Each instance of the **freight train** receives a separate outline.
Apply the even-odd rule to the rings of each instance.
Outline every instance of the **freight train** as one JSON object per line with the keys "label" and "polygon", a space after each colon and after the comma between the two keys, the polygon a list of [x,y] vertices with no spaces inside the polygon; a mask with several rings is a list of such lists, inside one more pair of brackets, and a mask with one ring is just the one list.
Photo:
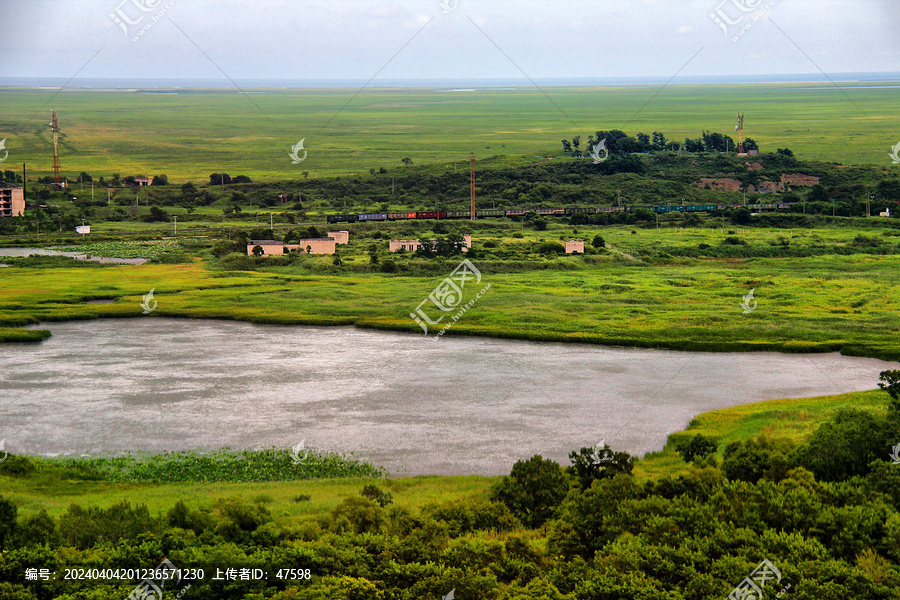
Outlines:
{"label": "freight train", "polygon": [[[790,205],[786,203],[770,203],[746,205],[684,205],[584,207],[548,208],[476,209],[476,218],[489,218],[520,217],[532,212],[540,216],[551,216],[556,217],[589,214],[623,212],[633,212],[638,209],[645,209],[658,214],[677,212],[709,212],[743,207],[755,212],[761,210],[780,210],[789,209]],[[466,219],[470,217],[470,211],[413,211],[327,215],[327,223],[385,221],[435,219]]]}

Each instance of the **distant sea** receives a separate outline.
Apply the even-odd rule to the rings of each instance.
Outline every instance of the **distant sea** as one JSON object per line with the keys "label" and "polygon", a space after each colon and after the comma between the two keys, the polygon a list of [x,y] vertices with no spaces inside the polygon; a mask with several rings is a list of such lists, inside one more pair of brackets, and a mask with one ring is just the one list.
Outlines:
{"label": "distant sea", "polygon": [[[669,77],[604,77],[600,78],[535,78],[531,80],[521,78],[487,79],[377,79],[368,82],[368,88],[427,88],[465,90],[499,88],[528,88],[534,85],[552,87],[662,85],[669,81]],[[0,77],[0,86],[35,88],[58,88],[65,85],[67,89],[119,89],[123,90],[172,89],[235,89],[235,84],[226,79],[190,79],[76,78],[70,81],[66,78],[46,78]],[[696,84],[801,83],[830,83],[828,78],[820,73],[812,74],[739,75],[729,76],[686,76],[674,78],[672,84]],[[367,84],[367,79],[239,79],[234,82],[242,89],[341,88],[359,88]],[[831,80],[842,83],[873,83],[900,80],[900,72],[872,72],[868,73],[844,73],[828,74]]]}

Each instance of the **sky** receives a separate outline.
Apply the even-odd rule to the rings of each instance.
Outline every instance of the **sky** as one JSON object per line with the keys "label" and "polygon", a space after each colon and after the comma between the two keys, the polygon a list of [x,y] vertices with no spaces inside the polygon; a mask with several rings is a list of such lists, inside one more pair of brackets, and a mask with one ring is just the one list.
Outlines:
{"label": "sky", "polygon": [[900,72],[900,0],[185,0],[0,0],[0,77],[171,79],[358,79],[428,79],[652,77],[819,73]]}

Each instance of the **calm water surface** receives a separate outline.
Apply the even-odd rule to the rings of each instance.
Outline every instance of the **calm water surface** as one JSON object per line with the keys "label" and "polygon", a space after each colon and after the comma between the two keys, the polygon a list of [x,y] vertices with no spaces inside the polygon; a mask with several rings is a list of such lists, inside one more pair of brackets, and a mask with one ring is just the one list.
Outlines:
{"label": "calm water surface", "polygon": [[537,453],[568,465],[567,452],[605,439],[612,447],[638,455],[662,448],[668,433],[683,429],[693,417],[708,410],[775,398],[800,397],[873,389],[881,370],[897,367],[895,363],[829,354],[806,355],[694,353],[466,338],[426,339],[420,336],[342,328],[280,327],[221,321],[148,318],[48,324],[54,336],[40,345],[0,345],[0,436],[9,451],[43,455],[105,453],[126,450],[165,451],[224,447],[290,447],[301,440],[318,449],[355,455],[383,466],[393,474],[506,474],[515,461]]}

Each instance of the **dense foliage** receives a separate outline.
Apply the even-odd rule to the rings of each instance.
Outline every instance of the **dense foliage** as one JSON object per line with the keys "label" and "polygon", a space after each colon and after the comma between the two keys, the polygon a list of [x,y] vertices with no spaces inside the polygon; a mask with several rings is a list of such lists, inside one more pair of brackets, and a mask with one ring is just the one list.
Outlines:
{"label": "dense foliage", "polygon": [[[191,597],[256,600],[351,599],[413,600],[446,597],[508,600],[672,599],[707,600],[724,598],[767,559],[781,574],[764,589],[766,599],[786,590],[798,600],[863,599],[898,600],[900,592],[900,468],[889,461],[892,440],[900,440],[900,419],[893,409],[880,416],[846,409],[830,417],[804,444],[764,438],[727,444],[721,465],[709,452],[716,441],[697,435],[679,447],[695,464],[686,475],[636,482],[621,455],[606,446],[572,452],[573,467],[567,470],[539,456],[518,462],[488,495],[428,504],[416,511],[393,504],[391,495],[371,483],[312,520],[292,522],[277,518],[266,506],[266,499],[230,498],[192,503],[176,502],[163,514],[153,515],[143,506],[118,501],[107,508],[71,506],[57,519],[42,511],[21,518],[14,502],[0,498],[0,594],[4,598],[68,600],[126,598],[136,581],[22,581],[26,567],[59,571],[72,566],[104,568],[155,567],[166,556],[175,566],[206,568],[206,578],[167,586],[175,596],[189,584]],[[268,569],[269,580],[212,581],[216,567]],[[25,458],[10,456],[1,469],[4,477],[33,477]],[[279,568],[310,569],[310,579],[273,577]],[[82,476],[94,472],[98,465],[82,464]]]}

